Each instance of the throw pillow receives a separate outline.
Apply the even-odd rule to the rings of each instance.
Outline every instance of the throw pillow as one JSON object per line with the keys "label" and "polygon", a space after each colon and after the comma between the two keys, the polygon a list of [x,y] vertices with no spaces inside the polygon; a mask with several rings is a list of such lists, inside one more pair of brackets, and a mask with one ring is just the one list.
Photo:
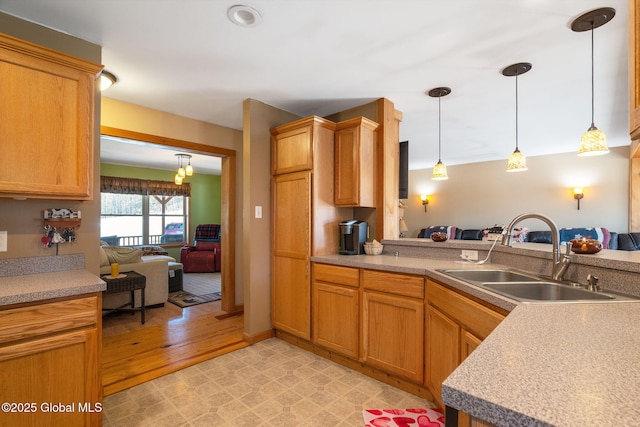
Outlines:
{"label": "throw pillow", "polygon": [[142,252],[140,249],[136,249],[128,247],[113,247],[110,246],[106,247],[102,247],[107,256],[109,264],[113,263],[124,264],[135,263],[142,262],[141,256]]}

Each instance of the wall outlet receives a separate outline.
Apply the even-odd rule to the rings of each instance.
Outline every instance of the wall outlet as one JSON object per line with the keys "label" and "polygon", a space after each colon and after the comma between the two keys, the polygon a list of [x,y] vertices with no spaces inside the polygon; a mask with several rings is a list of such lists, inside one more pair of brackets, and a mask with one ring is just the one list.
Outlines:
{"label": "wall outlet", "polygon": [[477,261],[478,259],[478,251],[474,250],[462,250],[461,253],[461,258],[470,261]]}
{"label": "wall outlet", "polygon": [[7,235],[7,231],[0,231],[0,252],[6,252],[7,250],[7,239],[8,239]]}

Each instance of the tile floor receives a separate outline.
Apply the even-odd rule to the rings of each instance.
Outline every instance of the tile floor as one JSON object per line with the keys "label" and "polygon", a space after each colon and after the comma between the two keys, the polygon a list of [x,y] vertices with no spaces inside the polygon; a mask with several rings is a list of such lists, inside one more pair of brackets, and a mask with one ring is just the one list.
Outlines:
{"label": "tile floor", "polygon": [[312,427],[363,427],[362,409],[434,407],[432,403],[356,372],[314,354],[298,348],[276,338],[273,338],[109,396],[104,398],[104,427],[152,426],[157,427],[167,426],[240,427],[245,426]]}

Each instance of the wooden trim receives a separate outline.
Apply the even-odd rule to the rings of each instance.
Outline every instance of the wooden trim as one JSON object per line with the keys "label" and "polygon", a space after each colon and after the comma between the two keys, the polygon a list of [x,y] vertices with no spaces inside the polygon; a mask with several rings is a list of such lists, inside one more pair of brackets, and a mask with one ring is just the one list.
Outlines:
{"label": "wooden trim", "polygon": [[221,307],[224,311],[231,312],[239,311],[235,301],[236,297],[235,266],[235,245],[236,233],[235,216],[236,194],[236,151],[228,149],[180,140],[117,128],[101,126],[101,135],[105,135],[134,140],[153,146],[159,145],[164,147],[175,148],[190,152],[218,157],[222,157],[221,186],[221,232],[222,240],[225,244],[225,248],[222,253],[222,294]]}
{"label": "wooden trim", "polygon": [[258,342],[272,338],[276,336],[275,330],[272,329],[265,331],[253,335],[250,335],[245,332],[243,335],[243,341],[248,344],[251,345],[258,343]]}

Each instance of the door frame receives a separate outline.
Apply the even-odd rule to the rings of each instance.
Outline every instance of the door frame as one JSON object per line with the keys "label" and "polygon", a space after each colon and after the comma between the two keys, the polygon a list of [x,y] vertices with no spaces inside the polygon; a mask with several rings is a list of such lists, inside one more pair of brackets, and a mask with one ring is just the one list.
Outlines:
{"label": "door frame", "polygon": [[235,287],[235,240],[236,230],[235,217],[236,195],[236,150],[217,147],[154,135],[101,125],[99,134],[133,140],[149,145],[180,149],[184,152],[201,154],[214,156],[222,158],[221,177],[221,240],[225,245],[222,255],[221,282],[222,290],[221,309],[229,313],[233,313],[243,308],[235,304]]}

